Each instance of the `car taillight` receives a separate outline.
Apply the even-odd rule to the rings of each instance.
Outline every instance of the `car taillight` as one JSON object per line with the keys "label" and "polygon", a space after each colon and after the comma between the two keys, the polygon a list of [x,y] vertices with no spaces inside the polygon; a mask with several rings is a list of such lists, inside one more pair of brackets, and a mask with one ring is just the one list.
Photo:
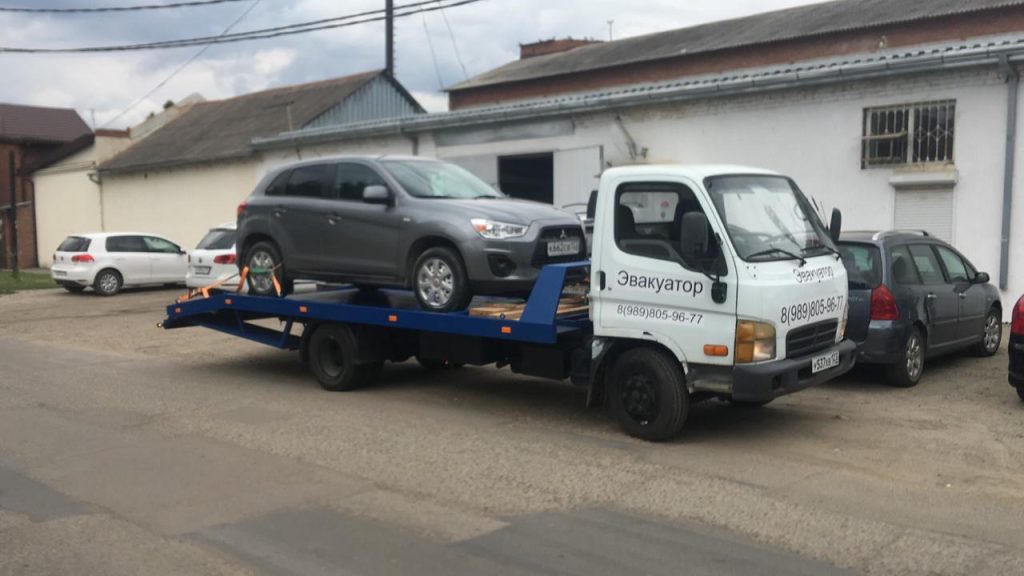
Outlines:
{"label": "car taillight", "polygon": [[71,261],[75,263],[89,263],[94,262],[94,258],[89,254],[77,254],[72,256]]}
{"label": "car taillight", "polygon": [[897,320],[899,317],[899,310],[894,297],[889,289],[884,285],[880,285],[872,291],[871,298],[871,320]]}
{"label": "car taillight", "polygon": [[222,255],[215,256],[214,261],[215,264],[236,264],[236,254],[224,254]]}
{"label": "car taillight", "polygon": [[238,218],[241,218],[245,213],[247,209],[247,202],[242,201],[237,207],[237,210],[236,214]]}
{"label": "car taillight", "polygon": [[1021,297],[1013,308],[1011,326],[1011,333],[1015,335],[1024,335],[1024,297]]}

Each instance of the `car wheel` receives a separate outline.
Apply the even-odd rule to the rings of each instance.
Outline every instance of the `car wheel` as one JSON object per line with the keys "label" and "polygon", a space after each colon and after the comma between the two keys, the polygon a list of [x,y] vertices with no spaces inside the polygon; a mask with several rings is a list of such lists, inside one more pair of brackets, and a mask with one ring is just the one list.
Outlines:
{"label": "car wheel", "polygon": [[123,279],[119,272],[112,269],[106,269],[99,272],[94,280],[93,287],[96,293],[102,296],[113,296],[120,292],[123,286]]}
{"label": "car wheel", "polygon": [[[249,269],[247,281],[250,294],[258,296],[279,296],[284,297],[292,291],[292,283],[286,280],[283,260],[276,245],[265,241],[254,244],[249,250],[244,261]],[[275,288],[275,277],[281,288],[280,295]]]}
{"label": "car wheel", "polygon": [[1024,386],[1017,386],[1016,389],[1019,396],[1022,401],[1024,401]]}
{"label": "car wheel", "polygon": [[61,283],[61,287],[71,293],[80,293],[84,291],[86,287],[84,286],[72,283]]}
{"label": "car wheel", "polygon": [[689,407],[689,397],[684,382],[684,377],[677,361],[663,351],[646,348],[635,348],[627,351],[615,361],[611,371],[609,403],[612,414],[626,432],[632,436],[650,441],[663,441],[671,439],[680,432],[687,418]]}
{"label": "car wheel", "polygon": [[364,386],[375,380],[382,367],[382,362],[357,364],[358,347],[352,330],[347,326],[339,324],[325,324],[316,329],[308,343],[308,355],[310,369],[324,389],[330,391],[350,391]]}
{"label": "car wheel", "polygon": [[473,298],[468,285],[468,280],[462,260],[454,250],[446,247],[436,247],[424,251],[416,261],[413,268],[412,287],[418,302],[424,310],[434,312],[449,312],[465,309]]}
{"label": "car wheel", "polygon": [[909,388],[917,385],[923,373],[926,346],[922,332],[919,328],[913,327],[898,361],[886,367],[885,372],[886,380],[891,386]]}
{"label": "car wheel", "polygon": [[999,350],[1001,344],[1002,334],[1002,321],[1000,313],[997,309],[991,309],[987,315],[982,340],[972,347],[971,351],[974,355],[984,357],[990,357],[996,354]]}

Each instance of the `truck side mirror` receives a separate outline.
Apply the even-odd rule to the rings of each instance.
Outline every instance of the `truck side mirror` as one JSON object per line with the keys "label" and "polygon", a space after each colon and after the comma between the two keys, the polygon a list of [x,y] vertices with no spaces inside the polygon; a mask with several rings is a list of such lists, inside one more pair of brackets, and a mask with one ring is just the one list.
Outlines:
{"label": "truck side mirror", "polygon": [[591,220],[595,219],[598,196],[598,190],[592,190],[589,197],[587,204],[586,213],[586,219]]}
{"label": "truck side mirror", "polygon": [[842,223],[842,212],[838,209],[833,209],[829,229],[829,235],[833,242],[838,242],[841,233]]}
{"label": "truck side mirror", "polygon": [[386,186],[380,185],[371,185],[365,187],[363,191],[363,202],[370,204],[389,204],[391,199],[390,191]]}
{"label": "truck side mirror", "polygon": [[703,212],[693,211],[685,214],[682,219],[679,239],[679,252],[685,261],[697,263],[704,263],[711,255],[711,240],[710,225],[707,217]]}

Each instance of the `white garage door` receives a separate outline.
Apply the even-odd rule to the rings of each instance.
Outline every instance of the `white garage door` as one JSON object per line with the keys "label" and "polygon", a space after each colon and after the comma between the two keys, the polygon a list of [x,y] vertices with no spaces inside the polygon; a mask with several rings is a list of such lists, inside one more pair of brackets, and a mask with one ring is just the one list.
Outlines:
{"label": "white garage door", "polygon": [[554,154],[554,205],[561,206],[577,203],[587,203],[591,191],[596,189],[603,169],[603,148],[599,146],[560,150]]}
{"label": "white garage door", "polygon": [[442,158],[445,160],[460,166],[478,177],[496,189],[499,189],[498,166],[498,159],[496,155],[482,155],[480,156],[470,156]]}
{"label": "white garage door", "polygon": [[953,242],[953,192],[950,188],[939,190],[896,190],[895,215],[895,228],[903,230],[925,230],[931,235],[948,242]]}

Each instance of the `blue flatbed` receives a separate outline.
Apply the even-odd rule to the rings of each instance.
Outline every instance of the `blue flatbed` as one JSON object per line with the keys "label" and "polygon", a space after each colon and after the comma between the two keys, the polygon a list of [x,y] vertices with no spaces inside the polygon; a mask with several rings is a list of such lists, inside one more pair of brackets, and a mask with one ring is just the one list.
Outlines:
{"label": "blue flatbed", "polygon": [[[222,293],[173,304],[167,307],[167,317],[161,325],[166,329],[200,326],[283,349],[301,349],[303,336],[291,333],[295,324],[334,323],[495,340],[554,346],[567,336],[591,332],[588,312],[558,315],[560,300],[568,280],[587,282],[589,261],[547,265],[543,268],[518,319],[474,316],[470,312],[438,313],[421,311],[409,292],[386,290],[361,292],[352,288],[340,288],[297,294],[284,298]],[[284,323],[279,331],[252,322],[275,317]]]}

